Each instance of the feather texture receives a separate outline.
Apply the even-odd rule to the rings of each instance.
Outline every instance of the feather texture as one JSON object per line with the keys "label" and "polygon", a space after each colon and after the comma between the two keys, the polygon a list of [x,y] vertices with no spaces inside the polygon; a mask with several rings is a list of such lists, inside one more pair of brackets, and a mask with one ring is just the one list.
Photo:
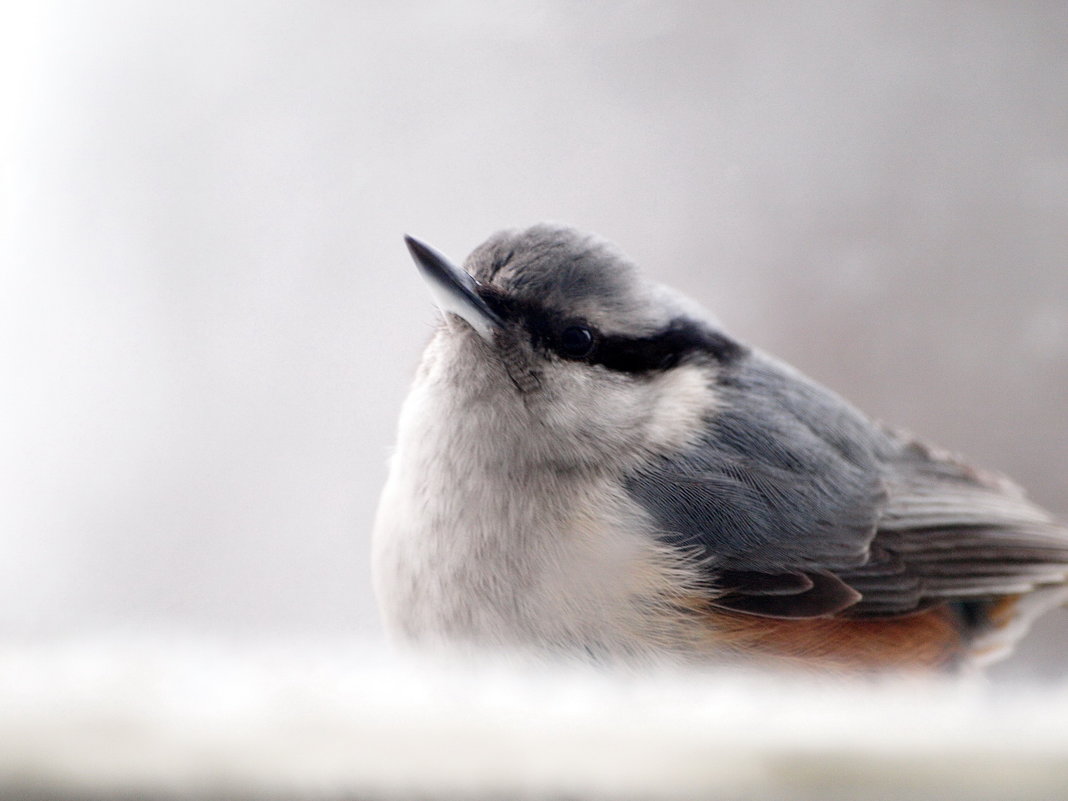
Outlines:
{"label": "feather texture", "polygon": [[626,488],[651,514],[661,540],[701,559],[713,605],[736,612],[781,618],[846,617],[855,619],[910,615],[941,603],[1023,594],[1068,580],[1068,533],[1004,477],[972,469],[954,457],[872,423],[837,396],[756,351],[721,371],[717,387],[725,401],[696,447],[662,459],[629,477]]}

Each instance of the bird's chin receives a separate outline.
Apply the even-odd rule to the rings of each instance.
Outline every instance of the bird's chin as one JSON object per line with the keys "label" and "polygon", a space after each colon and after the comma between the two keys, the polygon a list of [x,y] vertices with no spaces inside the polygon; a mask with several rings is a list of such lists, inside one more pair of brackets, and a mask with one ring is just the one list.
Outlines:
{"label": "bird's chin", "polygon": [[497,338],[496,345],[497,355],[512,384],[521,395],[528,396],[542,390],[542,372],[533,367],[529,355],[514,339],[502,335]]}
{"label": "bird's chin", "polygon": [[507,329],[496,330],[493,334],[492,341],[488,341],[460,317],[451,314],[446,317],[449,337],[464,351],[466,357],[475,361],[490,381],[499,381],[525,397],[542,390],[542,372],[537,366],[528,346],[521,342],[515,332]]}

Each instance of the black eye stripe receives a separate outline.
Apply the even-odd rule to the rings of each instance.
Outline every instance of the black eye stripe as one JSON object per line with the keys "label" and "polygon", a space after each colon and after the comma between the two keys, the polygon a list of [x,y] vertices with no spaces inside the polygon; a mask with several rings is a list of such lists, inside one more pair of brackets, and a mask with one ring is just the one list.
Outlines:
{"label": "black eye stripe", "polygon": [[[727,336],[686,318],[677,318],[662,330],[644,337],[633,337],[617,334],[603,334],[583,320],[572,318],[530,303],[515,300],[490,287],[484,287],[479,292],[493,310],[506,319],[521,319],[530,334],[533,346],[554,352],[564,359],[580,360],[622,373],[641,374],[671,369],[690,354],[703,353],[724,365],[745,355],[746,347]],[[592,342],[589,352],[579,355],[576,350],[564,350],[560,337],[566,330],[582,327],[590,332]]]}
{"label": "black eye stripe", "polygon": [[694,323],[682,319],[673,321],[665,330],[646,337],[605,336],[591,361],[617,371],[629,373],[638,373],[670,369],[690,354],[703,353],[722,363],[730,362],[743,354],[744,348],[738,343],[719,333],[709,331]]}

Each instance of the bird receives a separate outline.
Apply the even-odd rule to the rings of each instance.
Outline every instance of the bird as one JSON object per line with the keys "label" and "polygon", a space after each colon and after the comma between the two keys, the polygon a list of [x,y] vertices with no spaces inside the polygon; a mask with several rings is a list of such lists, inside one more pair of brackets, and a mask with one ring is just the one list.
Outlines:
{"label": "bird", "polygon": [[511,652],[608,664],[714,664],[782,666],[831,671],[952,671],[984,666],[1008,654],[1037,617],[1068,601],[1068,531],[1010,480],[867,417],[838,395],[767,353],[728,334],[702,305],[646,277],[614,244],[564,225],[544,224],[496,233],[472,252],[461,269],[427,244],[406,236],[407,247],[442,313],[400,412],[398,433],[372,531],[373,585],[386,630],[398,642],[431,649]]}

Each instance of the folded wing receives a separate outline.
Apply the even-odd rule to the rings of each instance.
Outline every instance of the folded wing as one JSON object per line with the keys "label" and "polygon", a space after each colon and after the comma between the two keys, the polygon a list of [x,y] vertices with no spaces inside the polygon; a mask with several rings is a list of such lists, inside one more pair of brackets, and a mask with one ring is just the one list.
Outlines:
{"label": "folded wing", "polygon": [[750,614],[785,618],[898,616],[949,601],[1003,597],[1066,581],[1068,577],[1068,533],[1005,479],[969,468],[958,461],[875,425],[837,396],[765,356],[754,354],[722,373],[718,388],[723,402],[696,447],[661,459],[628,478],[627,491],[648,511],[660,539],[698,562],[709,581],[711,604]]}

